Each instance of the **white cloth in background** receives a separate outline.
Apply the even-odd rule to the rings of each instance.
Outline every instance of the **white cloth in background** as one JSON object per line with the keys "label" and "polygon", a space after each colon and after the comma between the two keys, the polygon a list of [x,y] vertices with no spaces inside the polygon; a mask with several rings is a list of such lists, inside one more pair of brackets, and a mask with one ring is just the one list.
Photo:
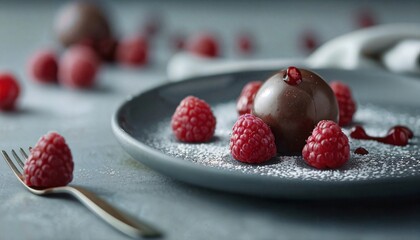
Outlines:
{"label": "white cloth in background", "polygon": [[[383,66],[390,71],[405,72],[409,73],[418,72],[420,67],[416,59],[413,55],[420,55],[419,49],[416,45],[420,44],[420,25],[408,24],[394,24],[390,25],[383,25],[360,30],[346,34],[331,40],[324,44],[305,60],[311,67],[334,67],[346,69],[368,68]],[[407,64],[406,67],[401,67],[402,61]],[[406,44],[408,40],[409,42],[418,44]]]}
{"label": "white cloth in background", "polygon": [[420,24],[388,24],[359,30],[340,36],[325,43],[315,51],[307,59],[272,59],[250,60],[233,60],[206,58],[187,53],[180,53],[173,56],[168,65],[167,72],[169,79],[175,81],[190,77],[238,71],[271,69],[291,65],[313,68],[327,68],[325,67],[348,69],[373,68],[382,68],[392,72],[412,74],[420,74]]}
{"label": "white cloth in background", "polygon": [[392,48],[384,54],[382,58],[382,62],[386,68],[393,72],[420,74],[420,39],[410,39],[404,40],[399,42]]}

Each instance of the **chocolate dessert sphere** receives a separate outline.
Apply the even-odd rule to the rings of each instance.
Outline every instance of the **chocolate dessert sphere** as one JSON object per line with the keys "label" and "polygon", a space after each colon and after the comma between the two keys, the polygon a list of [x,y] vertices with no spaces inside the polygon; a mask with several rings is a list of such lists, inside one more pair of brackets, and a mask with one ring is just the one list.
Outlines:
{"label": "chocolate dessert sphere", "polygon": [[107,15],[100,6],[92,2],[86,1],[77,1],[75,2],[71,2],[61,8],[58,12],[55,21],[54,30],[61,44],[66,47],[75,43],[78,43],[86,41],[101,41],[105,39],[114,39]]}
{"label": "chocolate dessert sphere", "polygon": [[299,69],[294,67],[290,67],[281,71],[270,78],[261,86],[255,97],[252,110],[252,114],[260,118],[269,125],[275,136],[278,153],[289,154],[300,153],[304,147],[306,139],[310,136],[313,129],[320,120],[330,120],[338,122],[338,105],[334,93],[330,87],[320,76],[313,72],[305,69]]}

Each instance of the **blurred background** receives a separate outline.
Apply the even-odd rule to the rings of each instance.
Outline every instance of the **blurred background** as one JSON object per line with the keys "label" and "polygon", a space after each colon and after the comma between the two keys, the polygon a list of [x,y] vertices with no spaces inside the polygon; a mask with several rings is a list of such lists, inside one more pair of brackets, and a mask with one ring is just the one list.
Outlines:
{"label": "blurred background", "polygon": [[[420,23],[420,1],[344,1],[326,0],[312,1],[308,0],[286,1],[267,0],[263,1],[244,0],[240,1],[171,0],[147,1],[131,1],[127,0],[111,1],[100,1],[108,11],[115,34],[119,38],[149,31],[153,32],[149,38],[149,64],[140,68],[164,69],[168,60],[176,52],[182,50],[182,46],[191,35],[202,32],[208,32],[217,39],[220,47],[220,57],[232,59],[243,58],[262,58],[301,57],[310,54],[316,47],[329,40],[343,34],[362,28],[380,24],[407,22]],[[28,56],[37,49],[48,47],[48,48],[62,49],[54,33],[53,28],[58,9],[69,1],[21,1],[0,1],[0,67],[14,72],[19,75],[24,71],[18,67],[26,64]]]}

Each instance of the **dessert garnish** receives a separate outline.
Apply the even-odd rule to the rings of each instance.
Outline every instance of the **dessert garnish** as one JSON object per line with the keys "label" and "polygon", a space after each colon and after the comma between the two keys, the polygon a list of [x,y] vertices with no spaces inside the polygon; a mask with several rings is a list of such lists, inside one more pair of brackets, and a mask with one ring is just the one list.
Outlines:
{"label": "dessert garnish", "polygon": [[356,111],[356,105],[355,101],[352,96],[351,90],[349,86],[339,81],[334,81],[330,83],[330,85],[337,99],[339,110],[339,125],[341,126],[345,126],[352,122],[352,120],[353,116]]}
{"label": "dessert garnish", "polygon": [[213,137],[216,125],[216,119],[213,114],[210,105],[203,100],[193,96],[188,96],[182,100],[176,109],[172,117],[171,124],[172,129],[174,134],[177,139],[183,142],[197,143],[201,142],[205,142],[209,141]]}
{"label": "dessert garnish", "polygon": [[390,128],[386,136],[382,137],[376,137],[368,135],[365,130],[362,126],[358,125],[358,126],[353,127],[350,133],[350,137],[354,138],[355,139],[370,140],[374,140],[382,143],[399,146],[404,146],[408,144],[409,139],[413,137],[414,135],[412,131],[407,127],[399,125]]}
{"label": "dessert garnish", "polygon": [[[275,137],[277,149],[278,152],[284,154],[300,154],[307,139],[318,122],[322,120],[331,120],[338,123],[338,107],[336,98],[330,86],[317,74],[309,70],[290,67],[279,72],[264,82],[254,98],[254,102],[251,113],[260,118],[270,127]],[[301,82],[298,85],[288,84],[292,82]],[[283,79],[287,75],[287,82]]]}
{"label": "dessert garnish", "polygon": [[255,164],[267,161],[276,155],[276,147],[273,134],[267,124],[257,117],[250,114],[244,114],[239,117],[233,127],[230,142],[230,150],[233,157],[235,159],[242,162]]}
{"label": "dessert garnish", "polygon": [[251,111],[255,96],[257,92],[263,83],[262,81],[253,81],[248,83],[244,86],[238,99],[236,107],[239,115],[244,115],[242,114],[250,113]]}
{"label": "dessert garnish", "polygon": [[350,145],[347,136],[342,131],[338,124],[329,120],[321,120],[314,129],[311,136],[310,135],[306,142],[307,142],[302,151],[303,158],[308,165],[320,169],[335,169],[340,167],[346,163],[350,157]]}

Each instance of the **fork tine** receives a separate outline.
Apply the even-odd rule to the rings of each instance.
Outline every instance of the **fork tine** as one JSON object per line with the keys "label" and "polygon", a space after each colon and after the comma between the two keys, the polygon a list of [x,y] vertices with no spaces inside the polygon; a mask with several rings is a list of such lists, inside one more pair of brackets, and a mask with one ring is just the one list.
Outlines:
{"label": "fork tine", "polygon": [[[25,160],[28,159],[28,155],[26,153],[23,148],[20,148],[20,152],[22,156],[23,156]],[[31,147],[28,149],[31,150]]]}
{"label": "fork tine", "polygon": [[24,166],[24,164],[20,158],[16,153],[15,150],[12,150],[12,154],[18,164],[21,168],[22,170]]}
{"label": "fork tine", "polygon": [[21,173],[11,159],[6,152],[7,151],[2,150],[2,153],[3,157],[9,166],[18,178],[21,179],[22,175]]}

